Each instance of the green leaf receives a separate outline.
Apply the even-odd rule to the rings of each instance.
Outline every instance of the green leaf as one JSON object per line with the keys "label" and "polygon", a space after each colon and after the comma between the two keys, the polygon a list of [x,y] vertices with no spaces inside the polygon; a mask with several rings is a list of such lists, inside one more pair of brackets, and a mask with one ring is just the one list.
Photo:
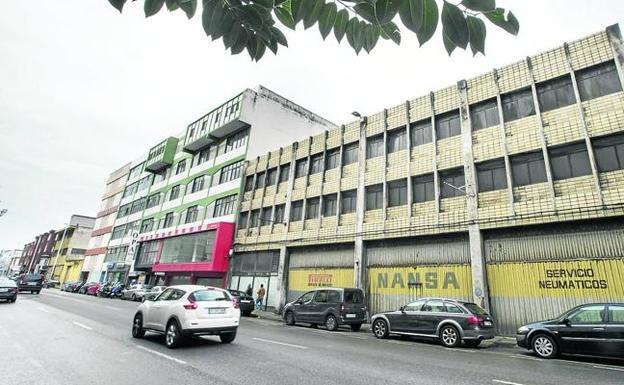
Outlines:
{"label": "green leaf", "polygon": [[396,15],[399,9],[401,2],[400,0],[378,0],[375,4],[375,10],[376,20],[378,24],[385,24],[391,21]]}
{"label": "green leaf", "polygon": [[469,31],[469,38],[471,49],[475,56],[477,52],[481,52],[484,56],[486,33],[486,27],[484,22],[478,18],[468,15],[466,19]]}
{"label": "green leaf", "polygon": [[247,51],[251,59],[253,60],[257,57],[256,56],[258,45],[258,43],[256,38],[253,34],[249,34],[248,37],[247,41],[246,46]]}
{"label": "green leaf", "polygon": [[249,36],[247,31],[241,28],[242,32],[239,36],[234,44],[232,45],[231,50],[232,54],[236,55],[240,53],[245,49],[247,41]]}
{"label": "green leaf", "polygon": [[364,48],[367,53],[370,53],[377,43],[378,39],[379,39],[380,35],[381,28],[376,25],[368,25],[365,31],[365,35]]}
{"label": "green leaf", "polygon": [[258,9],[251,5],[245,5],[247,6],[242,6],[238,8],[239,12],[239,16],[241,17],[243,22],[247,23],[250,26],[255,30],[262,28],[263,22],[263,18]]}
{"label": "green leaf", "polygon": [[171,11],[178,9],[179,7],[177,0],[166,0],[165,3],[167,7],[168,10]]}
{"label": "green leaf", "polygon": [[337,7],[335,3],[327,3],[323,8],[323,10],[319,19],[319,30],[324,41],[326,37],[327,37],[335,23],[337,15]]}
{"label": "green leaf", "polygon": [[276,16],[281,23],[287,27],[294,30],[296,29],[295,21],[292,14],[291,7],[291,0],[286,0],[281,6],[274,9]]}
{"label": "green leaf", "polygon": [[443,35],[444,35],[457,46],[462,48],[466,48],[469,38],[468,26],[463,12],[456,6],[445,1],[443,6],[441,18],[443,29]]}
{"label": "green leaf", "polygon": [[308,5],[314,2],[310,0],[291,0],[291,13],[293,17],[295,24],[299,23],[302,20],[306,13],[305,7]]}
{"label": "green leaf", "polygon": [[375,13],[375,8],[372,4],[365,2],[360,2],[353,7],[354,11],[360,16],[371,23],[377,24],[377,21]]}
{"label": "green leaf", "polygon": [[109,0],[109,3],[114,7],[121,13],[123,9],[124,3],[125,5],[126,0]]}
{"label": "green leaf", "polygon": [[257,42],[257,46],[256,50],[255,59],[256,62],[260,60],[263,56],[265,52],[266,48],[266,44],[262,41],[258,39]]}
{"label": "green leaf", "polygon": [[422,0],[422,22],[419,29],[416,33],[420,46],[421,46],[431,39],[436,30],[438,24],[439,12],[437,4],[435,0]]}
{"label": "green leaf", "polygon": [[424,0],[405,0],[400,3],[399,14],[402,22],[407,28],[416,33],[420,28],[422,24],[423,20],[423,14]]}
{"label": "green leaf", "polygon": [[505,19],[505,10],[501,8],[496,8],[495,10],[483,13],[492,23],[498,26],[508,32],[514,35],[517,35],[519,31],[519,23],[514,14],[510,10]]}
{"label": "green leaf", "polygon": [[355,49],[356,47],[355,36],[356,38],[356,31],[359,25],[359,20],[355,17],[354,17],[349,20],[347,24],[346,33],[347,41],[351,47]]}
{"label": "green leaf", "polygon": [[337,14],[336,19],[334,25],[334,34],[338,42],[341,41],[346,31],[349,18],[348,11],[345,9],[341,9]]}
{"label": "green leaf", "polygon": [[205,32],[207,36],[211,36],[211,28],[212,16],[217,5],[217,1],[207,1],[203,3],[202,20],[202,25]]}
{"label": "green leaf", "polygon": [[325,4],[324,0],[304,0],[313,3],[310,7],[306,15],[304,16],[303,21],[304,28],[306,29],[314,25],[318,21]]}
{"label": "green leaf", "polygon": [[197,0],[192,0],[188,1],[182,0],[178,0],[178,3],[181,9],[185,12],[188,19],[191,19],[195,14],[197,7]]}
{"label": "green leaf", "polygon": [[273,9],[274,5],[274,1],[272,0],[254,0],[254,3],[259,5],[265,8],[269,9]]}
{"label": "green leaf", "polygon": [[443,42],[449,56],[450,56],[455,49],[456,47],[455,43],[454,43],[448,38],[446,34],[443,34]]}
{"label": "green leaf", "polygon": [[285,36],[278,28],[271,26],[270,28],[271,34],[275,39],[277,43],[287,47],[289,45]]}
{"label": "green leaf", "polygon": [[464,0],[460,3],[467,8],[476,11],[483,12],[487,11],[494,10],[496,6],[496,0]]}
{"label": "green leaf", "polygon": [[398,27],[394,22],[390,22],[381,26],[381,36],[386,39],[390,39],[391,40],[398,45],[400,44],[401,38],[400,32]]}
{"label": "green leaf", "polygon": [[223,8],[223,14],[220,21],[216,22],[212,21],[215,23],[214,29],[215,28],[214,32],[212,35],[212,39],[215,40],[221,37],[225,34],[229,32],[233,25],[235,21],[231,11],[227,8]]}
{"label": "green leaf", "polygon": [[144,7],[145,16],[148,17],[152,16],[159,12],[162,8],[165,0],[145,0]]}
{"label": "green leaf", "polygon": [[221,27],[225,14],[226,10],[225,10],[220,2],[218,2],[214,8],[212,16],[210,21],[209,32],[210,30],[209,36],[210,35],[213,41],[219,37],[220,37],[219,33],[221,29]]}
{"label": "green leaf", "polygon": [[241,34],[245,34],[243,29],[238,21],[234,21],[230,29],[227,33],[223,35],[223,42],[226,49],[232,47],[238,40]]}

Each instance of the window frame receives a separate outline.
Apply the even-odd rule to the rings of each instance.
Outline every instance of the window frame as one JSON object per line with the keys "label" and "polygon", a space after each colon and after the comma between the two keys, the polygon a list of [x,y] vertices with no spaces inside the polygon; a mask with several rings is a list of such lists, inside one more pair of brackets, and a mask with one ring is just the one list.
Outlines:
{"label": "window frame", "polygon": [[[569,74],[565,74],[556,78],[545,81],[536,84],[537,97],[540,108],[540,112],[546,112],[571,105],[576,104],[576,98],[571,78]],[[562,90],[567,89],[565,94]],[[553,100],[549,100],[549,98],[553,98]]]}
{"label": "window frame", "polygon": [[[410,132],[411,146],[412,148],[433,142],[433,133],[431,121],[431,118],[427,118],[410,124]],[[422,137],[422,142],[418,139]]]}
{"label": "window frame", "polygon": [[[407,205],[408,201],[407,192],[407,179],[400,179],[387,182],[387,207],[397,207]],[[398,201],[393,201],[393,195],[397,194]]]}
{"label": "window frame", "polygon": [[376,184],[370,185],[365,187],[365,210],[367,211],[380,209],[384,209],[383,190],[383,184]]}
{"label": "window frame", "polygon": [[359,142],[354,142],[343,145],[342,163],[342,167],[359,162]]}
{"label": "window frame", "polygon": [[[411,181],[412,185],[412,203],[422,203],[431,201],[435,201],[435,180],[433,172],[428,174],[419,175],[413,177]],[[422,184],[422,192],[425,200],[418,199],[419,188],[417,187]],[[429,191],[430,193],[430,200],[429,197]]]}
{"label": "window frame", "polygon": [[458,109],[454,109],[441,114],[435,116],[435,120],[436,140],[440,140],[457,136],[461,135],[461,117]]}
{"label": "window frame", "polygon": [[[465,189],[465,176],[463,168],[453,168],[455,169],[445,170],[440,172],[439,183],[440,198],[443,199],[463,196],[467,195],[460,190],[463,186]],[[445,182],[449,183],[457,188],[453,188],[444,183]],[[461,180],[461,184],[457,183]],[[453,192],[450,194],[448,193]]]}
{"label": "window frame", "polygon": [[[498,108],[498,104],[496,98],[485,100],[469,106],[472,132],[487,128],[498,126],[500,125],[500,120]],[[483,123],[483,125],[479,124],[475,124],[475,122]],[[491,110],[495,110],[493,114],[491,114]]]}
{"label": "window frame", "polygon": [[320,214],[320,198],[318,197],[315,197],[311,198],[307,198],[306,201],[305,218],[306,220],[313,219],[318,219]]}
{"label": "window frame", "polygon": [[[591,175],[592,171],[589,156],[585,142],[579,142],[577,143],[564,145],[551,148],[548,149],[553,181],[563,180],[582,176]],[[579,161],[585,162],[584,164],[574,163]],[[558,167],[566,167],[563,170]]]}
{"label": "window frame", "polygon": [[[518,154],[510,156],[511,171],[513,187],[520,187],[534,184],[543,183],[548,181],[546,172],[545,163],[542,151],[534,151],[532,152]],[[518,171],[520,166],[526,166],[526,174],[528,178],[528,183],[519,183],[518,177],[520,178]],[[541,169],[537,171],[538,163]],[[537,178],[541,176],[542,174],[544,178]]]}
{"label": "window frame", "polygon": [[337,193],[332,194],[328,194],[323,196],[321,212],[323,217],[327,217],[336,216],[337,212]]}
{"label": "window frame", "polygon": [[[535,100],[534,102],[532,91],[530,87],[527,87],[501,95],[501,102],[503,109],[503,122],[505,123],[536,115]],[[522,113],[526,113],[520,110],[520,107],[528,107],[528,105],[521,106],[520,102],[531,100],[531,107],[526,115]],[[512,115],[511,111],[507,106],[515,106],[516,110]]]}
{"label": "window frame", "polygon": [[333,169],[338,167],[340,162],[340,148],[338,147],[336,148],[326,150],[325,162],[325,170],[328,170]]}
{"label": "window frame", "polygon": [[[346,214],[355,213],[357,209],[357,189],[342,191],[340,194],[340,215]],[[345,209],[349,209],[351,211],[345,211]]]}
{"label": "window frame", "polygon": [[405,127],[400,127],[387,132],[387,141],[386,150],[388,154],[400,151],[407,149],[407,133]]}
{"label": "window frame", "polygon": [[371,137],[366,137],[366,159],[371,159],[385,155],[384,154],[384,139],[383,134],[379,134]]}
{"label": "window frame", "polygon": [[[500,158],[475,164],[477,179],[478,193],[484,192],[500,190],[507,188],[507,182],[505,162],[503,158]],[[487,177],[488,186],[483,184]],[[500,177],[501,168],[502,170],[502,179]],[[503,184],[500,184],[501,179]]]}
{"label": "window frame", "polygon": [[297,201],[293,201],[291,204],[290,221],[292,222],[301,221],[303,218],[303,200],[299,200]]}

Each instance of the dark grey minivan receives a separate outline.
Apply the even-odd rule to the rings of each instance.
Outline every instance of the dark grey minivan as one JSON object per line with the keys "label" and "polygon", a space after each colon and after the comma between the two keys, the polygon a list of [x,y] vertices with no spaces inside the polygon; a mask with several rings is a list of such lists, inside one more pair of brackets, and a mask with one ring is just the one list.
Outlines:
{"label": "dark grey minivan", "polygon": [[359,331],[362,325],[366,320],[366,307],[364,301],[364,294],[361,289],[349,288],[320,288],[305,293],[296,300],[287,304],[284,308],[283,313],[283,317],[287,325],[293,325],[296,323],[308,323],[315,326],[321,324],[331,331],[336,331],[340,325],[349,325],[353,331]]}

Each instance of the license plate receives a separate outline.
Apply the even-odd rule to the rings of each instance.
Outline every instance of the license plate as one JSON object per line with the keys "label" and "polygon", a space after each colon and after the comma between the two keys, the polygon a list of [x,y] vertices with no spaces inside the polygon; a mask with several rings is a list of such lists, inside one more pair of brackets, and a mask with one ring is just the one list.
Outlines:
{"label": "license plate", "polygon": [[347,313],[346,318],[356,318],[356,314],[348,314]]}
{"label": "license plate", "polygon": [[7,292],[10,290],[5,288],[0,288],[0,292]]}
{"label": "license plate", "polygon": [[225,308],[210,308],[208,313],[211,314],[224,314],[225,312]]}
{"label": "license plate", "polygon": [[485,321],[483,322],[484,326],[492,326],[492,322],[490,321]]}
{"label": "license plate", "polygon": [[251,300],[242,300],[239,302],[244,303],[251,303]]}
{"label": "license plate", "polygon": [[36,284],[36,282],[28,282],[27,285],[31,286],[35,286]]}

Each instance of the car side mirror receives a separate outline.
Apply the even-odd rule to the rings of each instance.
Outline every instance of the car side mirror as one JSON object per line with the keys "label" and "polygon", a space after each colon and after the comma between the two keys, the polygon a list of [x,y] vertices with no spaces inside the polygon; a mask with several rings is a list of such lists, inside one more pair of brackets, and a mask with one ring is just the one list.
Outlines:
{"label": "car side mirror", "polygon": [[405,313],[405,306],[402,306],[398,309],[402,312],[400,313]]}
{"label": "car side mirror", "polygon": [[568,326],[570,326],[570,320],[568,318],[564,318],[561,322],[561,324]]}

